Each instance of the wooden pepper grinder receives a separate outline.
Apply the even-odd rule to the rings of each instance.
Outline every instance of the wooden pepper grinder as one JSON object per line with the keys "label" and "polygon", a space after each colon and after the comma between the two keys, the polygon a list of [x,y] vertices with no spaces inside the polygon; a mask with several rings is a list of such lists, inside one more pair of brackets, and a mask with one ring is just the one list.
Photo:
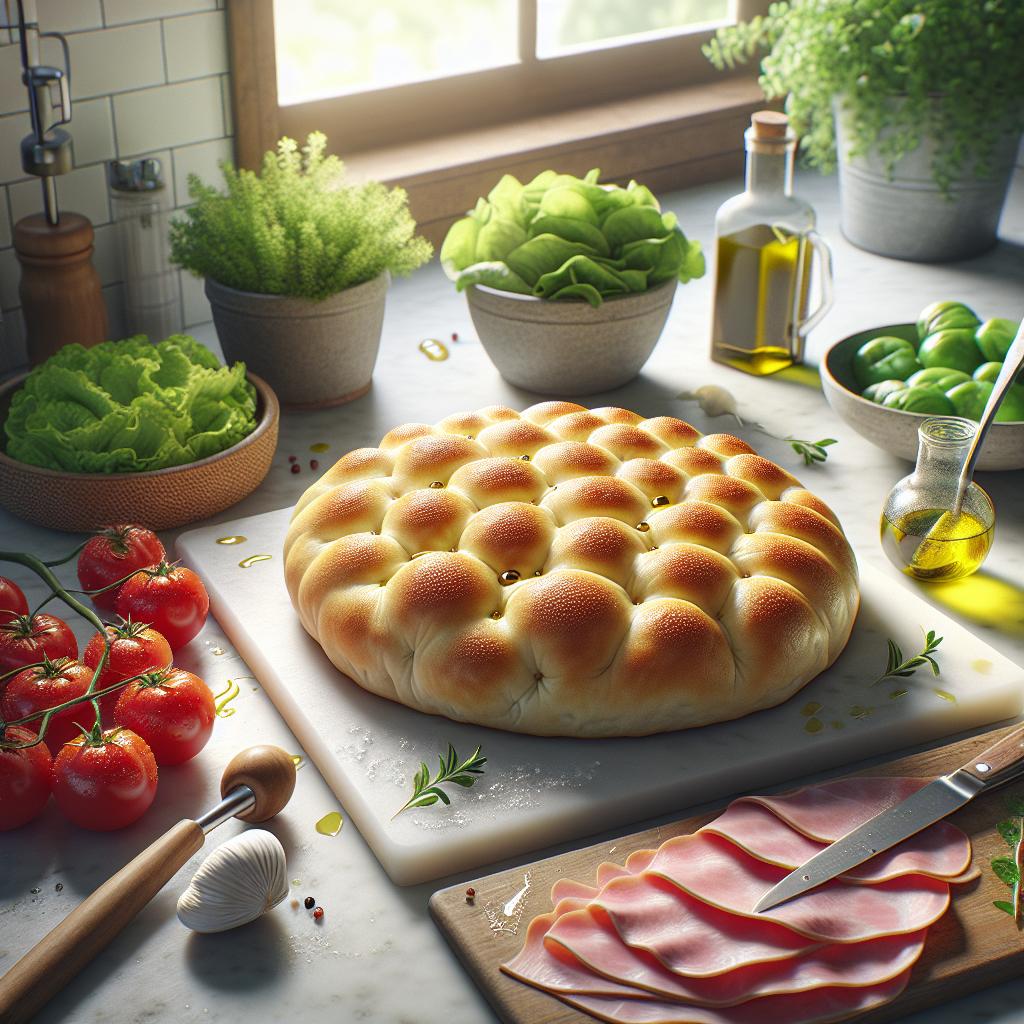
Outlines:
{"label": "wooden pepper grinder", "polygon": [[[23,270],[19,290],[26,327],[26,342],[30,365],[38,365],[69,341],[91,346],[108,338],[107,314],[99,278],[92,261],[94,233],[90,221],[78,213],[58,211],[56,177],[72,169],[71,136],[58,126],[71,122],[71,105],[69,84],[70,64],[66,39],[57,33],[39,33],[34,0],[17,0],[23,82],[28,90],[32,133],[21,141],[21,155],[24,172],[41,178],[44,213],[25,216],[14,225],[14,246]],[[64,49],[65,70],[39,64],[39,37],[56,37]],[[59,89],[60,113],[56,117],[51,104],[51,86]]]}

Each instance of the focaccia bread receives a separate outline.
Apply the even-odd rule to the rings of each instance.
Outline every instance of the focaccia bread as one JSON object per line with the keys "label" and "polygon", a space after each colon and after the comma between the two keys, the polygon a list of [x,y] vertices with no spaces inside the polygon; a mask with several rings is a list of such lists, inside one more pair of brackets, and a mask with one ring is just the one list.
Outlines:
{"label": "focaccia bread", "polygon": [[543,402],[520,413],[498,405],[450,416],[435,425],[408,423],[389,432],[376,448],[360,448],[342,457],[298,502],[285,542],[285,574],[290,596],[304,626],[338,668],[367,690],[425,712],[486,726],[533,734],[588,737],[642,735],[732,719],[786,700],[834,661],[848,640],[859,601],[855,558],[833,512],[787,472],[729,434],[702,435],[687,423],[664,415],[648,419],[620,408],[587,409],[569,402]]}

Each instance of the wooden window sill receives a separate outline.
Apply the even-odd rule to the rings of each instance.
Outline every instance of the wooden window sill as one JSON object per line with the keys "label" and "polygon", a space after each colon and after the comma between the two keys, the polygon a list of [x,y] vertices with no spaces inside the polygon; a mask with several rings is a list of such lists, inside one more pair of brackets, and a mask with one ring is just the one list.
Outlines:
{"label": "wooden window sill", "polygon": [[411,208],[423,234],[438,246],[450,224],[490,190],[503,172],[526,180],[548,167],[581,175],[592,167],[601,167],[603,181],[637,179],[658,192],[738,174],[744,162],[743,133],[752,112],[766,105],[760,89],[750,78],[728,77],[711,84],[680,88],[612,103],[510,122],[487,128],[389,148],[361,152],[345,157],[354,181],[374,178],[408,190]]}

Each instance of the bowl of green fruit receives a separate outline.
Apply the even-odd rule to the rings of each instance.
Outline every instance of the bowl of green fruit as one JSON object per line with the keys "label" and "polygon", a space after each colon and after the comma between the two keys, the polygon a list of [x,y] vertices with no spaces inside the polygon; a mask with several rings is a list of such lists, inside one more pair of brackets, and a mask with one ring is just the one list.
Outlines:
{"label": "bowl of green fruit", "polygon": [[[836,343],[827,351],[821,367],[822,390],[834,411],[861,435],[886,451],[912,462],[916,458],[919,426],[928,416],[949,414],[979,420],[1019,323],[1002,317],[984,321],[962,302],[940,301],[923,308],[916,323],[886,325],[854,334]],[[978,465],[980,470],[1010,470],[1024,468],[1024,380],[1018,380],[1005,398],[983,448]]]}

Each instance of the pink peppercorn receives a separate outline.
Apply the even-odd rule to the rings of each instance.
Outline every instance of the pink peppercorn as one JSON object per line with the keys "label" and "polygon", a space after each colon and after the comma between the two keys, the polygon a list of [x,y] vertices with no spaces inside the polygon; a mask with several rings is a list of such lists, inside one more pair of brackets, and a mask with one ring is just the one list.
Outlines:
{"label": "pink peppercorn", "polygon": [[295,474],[299,473],[301,468],[297,462],[292,464],[290,468],[292,473]]}
{"label": "pink peppercorn", "polygon": [[310,469],[316,471],[319,467],[319,463],[317,459],[310,459]]}
{"label": "pink peppercorn", "polygon": [[318,921],[322,920],[324,916],[324,911],[322,907],[318,906],[313,910],[313,918]]}

